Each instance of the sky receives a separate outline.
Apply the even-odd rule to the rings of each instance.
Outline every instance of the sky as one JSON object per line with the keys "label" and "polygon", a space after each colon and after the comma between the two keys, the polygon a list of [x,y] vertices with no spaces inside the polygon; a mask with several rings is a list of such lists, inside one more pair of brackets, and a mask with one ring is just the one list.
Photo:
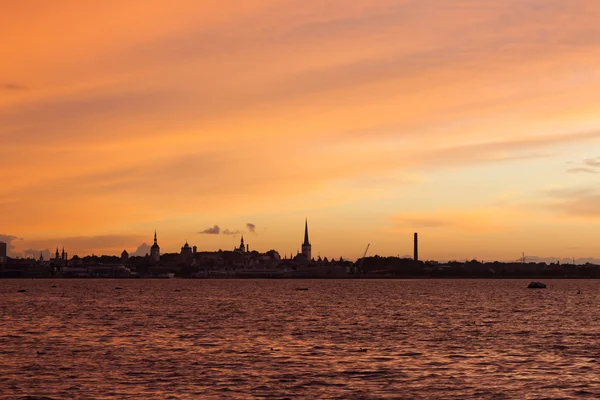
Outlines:
{"label": "sky", "polygon": [[12,256],[25,256],[64,246],[69,255],[143,253],[157,230],[162,252],[176,252],[186,241],[202,250],[234,249],[242,234],[252,250],[297,254],[302,242],[307,217],[314,256],[356,259],[370,242],[369,255],[412,255],[412,234],[419,231],[421,259],[516,260],[524,254],[541,257],[600,257],[600,12],[597,0],[258,0],[96,1],[0,0],[0,230],[0,240],[7,241]]}

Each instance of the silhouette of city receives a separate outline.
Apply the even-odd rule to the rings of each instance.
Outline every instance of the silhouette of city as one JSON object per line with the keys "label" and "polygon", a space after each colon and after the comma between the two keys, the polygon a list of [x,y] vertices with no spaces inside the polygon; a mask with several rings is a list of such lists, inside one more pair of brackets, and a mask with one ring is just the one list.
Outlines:
{"label": "silhouette of city", "polygon": [[132,256],[124,249],[120,256],[100,255],[74,256],[70,258],[65,248],[56,248],[54,256],[46,261],[41,252],[39,258],[12,258],[7,256],[7,244],[0,241],[0,278],[45,277],[86,278],[309,278],[537,278],[600,278],[600,265],[588,263],[577,265],[572,263],[528,261],[524,254],[520,259],[512,262],[470,260],[442,262],[431,260],[423,261],[419,259],[419,233],[414,233],[414,257],[367,256],[370,242],[362,257],[355,261],[339,258],[313,257],[307,218],[304,227],[304,237],[299,250],[296,254],[281,254],[273,249],[263,253],[252,249],[241,234],[240,244],[231,250],[199,251],[196,245],[192,246],[186,241],[179,253],[161,253],[156,229],[150,252],[142,256]]}

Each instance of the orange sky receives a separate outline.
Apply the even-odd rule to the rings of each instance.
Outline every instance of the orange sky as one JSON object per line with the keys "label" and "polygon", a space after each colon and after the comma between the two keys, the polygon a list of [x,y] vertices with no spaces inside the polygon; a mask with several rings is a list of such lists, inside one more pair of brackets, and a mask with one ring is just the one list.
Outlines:
{"label": "orange sky", "polygon": [[[99,1],[0,1],[0,129],[2,184],[0,188],[0,240],[10,240],[12,254],[26,254],[65,245],[70,254],[133,252],[158,230],[162,251],[175,252],[186,240],[203,250],[230,249],[239,242],[239,234],[225,236],[224,231],[244,233],[251,249],[296,253],[302,240],[304,217],[308,217],[314,255],[357,258],[370,241],[372,255],[411,255],[413,231],[421,233],[423,259],[516,259],[523,253],[545,257],[600,257],[600,115],[600,3],[593,0],[349,0],[344,2],[252,0],[242,2],[193,0]],[[222,229],[219,235],[198,234],[216,224]]]}

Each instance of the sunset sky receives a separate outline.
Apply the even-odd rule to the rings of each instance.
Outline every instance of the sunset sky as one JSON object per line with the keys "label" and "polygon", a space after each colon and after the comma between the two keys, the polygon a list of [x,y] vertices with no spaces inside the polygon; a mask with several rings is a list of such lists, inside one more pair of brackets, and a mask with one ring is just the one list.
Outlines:
{"label": "sunset sky", "polygon": [[[0,240],[9,241],[11,254],[21,256],[64,245],[70,255],[134,253],[142,243],[150,244],[156,228],[162,252],[176,252],[186,241],[202,250],[233,249],[243,234],[251,250],[297,253],[303,238],[304,220],[308,218],[313,256],[357,259],[370,241],[370,255],[412,255],[412,232],[421,233],[421,259],[455,259],[514,260],[524,254],[543,257],[600,257],[600,3],[596,0],[270,0],[20,1],[0,0]],[[218,225],[220,234],[199,233]]]}

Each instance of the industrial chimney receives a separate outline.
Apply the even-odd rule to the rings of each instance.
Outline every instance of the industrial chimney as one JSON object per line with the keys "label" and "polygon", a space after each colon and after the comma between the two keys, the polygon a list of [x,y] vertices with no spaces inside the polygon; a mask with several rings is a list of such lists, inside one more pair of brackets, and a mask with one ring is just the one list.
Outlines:
{"label": "industrial chimney", "polygon": [[419,261],[418,254],[418,233],[414,233],[414,261],[417,262]]}

